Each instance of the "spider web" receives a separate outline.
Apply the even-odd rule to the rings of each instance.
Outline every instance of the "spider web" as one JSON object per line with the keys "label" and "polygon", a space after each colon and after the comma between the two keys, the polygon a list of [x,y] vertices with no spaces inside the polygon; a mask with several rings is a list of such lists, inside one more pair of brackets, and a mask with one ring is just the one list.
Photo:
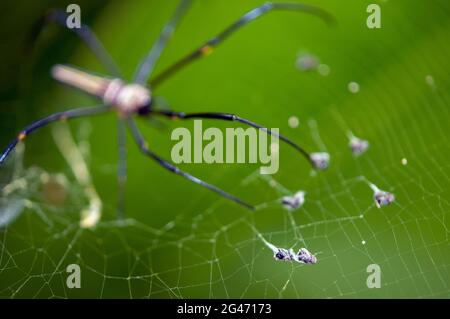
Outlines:
{"label": "spider web", "polygon": [[[369,104],[356,94],[349,104],[326,108],[331,115],[308,121],[289,132],[290,136],[311,135],[317,149],[331,153],[331,169],[299,180],[295,178],[296,167],[288,167],[292,174],[263,179],[256,171],[242,177],[230,192],[258,200],[256,212],[248,212],[221,198],[205,209],[196,209],[192,202],[172,220],[158,228],[143,222],[137,217],[120,220],[115,217],[115,204],[104,202],[103,217],[93,229],[80,228],[80,212],[87,202],[80,187],[68,169],[61,174],[66,176],[71,195],[62,209],[48,204],[41,194],[41,187],[32,187],[15,197],[4,198],[2,204],[17,209],[17,215],[0,229],[0,296],[4,298],[61,298],[82,297],[103,298],[114,297],[137,298],[250,298],[422,297],[450,297],[449,213],[450,209],[450,152],[448,126],[450,101],[445,93],[450,86],[445,68],[449,51],[446,37],[432,38],[423,48],[443,50],[433,62],[421,63],[426,54],[420,50],[406,61],[417,68],[404,70],[406,64],[374,79],[374,88],[383,84],[383,95],[373,88],[374,108],[359,109],[354,106]],[[319,263],[312,265],[277,261],[262,238],[276,247],[298,249],[304,247],[317,256]],[[394,193],[397,199],[389,206],[377,208],[373,199],[373,192],[362,179],[367,179],[381,189]],[[371,143],[368,152],[354,158],[348,148],[346,136],[350,131]],[[306,191],[305,204],[297,210],[289,211],[280,204],[281,196],[293,194],[300,190]],[[68,264],[79,264],[81,271],[81,289],[69,289],[66,284]],[[367,288],[367,267],[372,263],[381,267],[381,289]],[[414,79],[417,91],[403,83],[397,73]],[[27,175],[25,181],[40,183],[35,177]],[[302,120],[309,120],[300,114],[293,114]],[[16,204],[26,199],[29,205]],[[362,83],[361,90],[371,91]],[[388,83],[397,83],[395,88]]]}
{"label": "spider web", "polygon": [[[300,185],[306,192],[306,203],[296,211],[286,210],[281,204],[281,196],[294,194],[298,189],[289,190],[273,178],[259,175],[259,170],[242,179],[233,192],[240,193],[250,188],[262,196],[256,212],[246,213],[224,200],[219,200],[205,210],[193,214],[183,212],[163,227],[156,229],[135,219],[103,219],[93,230],[79,228],[79,212],[83,205],[72,200],[70,207],[59,214],[46,209],[38,199],[17,221],[2,230],[0,258],[0,294],[4,297],[48,297],[65,298],[74,296],[147,298],[226,297],[294,297],[405,297],[449,297],[448,215],[450,204],[444,194],[449,186],[449,165],[445,158],[439,156],[439,150],[446,146],[447,137],[443,136],[441,141],[426,148],[431,166],[421,162],[420,156],[408,158],[408,164],[404,165],[399,161],[383,167],[372,161],[368,153],[354,159],[356,168],[361,161],[372,168],[377,185],[395,193],[398,200],[388,207],[376,208],[370,188],[360,181],[363,175],[346,176],[339,170],[329,173],[335,176],[313,174]],[[265,245],[261,237],[279,248],[306,248],[318,257],[318,265],[309,265],[276,261],[271,250]],[[66,288],[67,264],[77,263],[82,268],[82,289],[70,289]],[[368,289],[366,285],[368,264],[379,264],[382,270],[382,289]],[[315,121],[310,121],[311,132],[319,147],[326,147],[320,137]],[[402,179],[391,181],[388,177],[392,171],[400,172]],[[37,215],[35,207],[42,207],[48,222]],[[430,207],[431,214],[421,212],[423,205]],[[433,183],[436,188],[431,190],[427,183]]]}

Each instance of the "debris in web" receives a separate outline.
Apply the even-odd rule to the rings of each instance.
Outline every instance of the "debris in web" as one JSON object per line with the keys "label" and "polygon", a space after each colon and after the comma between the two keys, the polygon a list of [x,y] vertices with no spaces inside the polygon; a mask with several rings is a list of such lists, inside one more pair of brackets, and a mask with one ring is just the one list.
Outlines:
{"label": "debris in web", "polygon": [[381,208],[382,206],[386,206],[394,202],[395,198],[394,194],[392,194],[392,193],[380,190],[379,190],[375,192],[374,197],[375,202],[378,208]]}
{"label": "debris in web", "polygon": [[86,147],[87,141],[80,141],[80,147],[75,143],[68,127],[63,124],[54,127],[53,133],[54,139],[63,156],[71,168],[78,183],[70,183],[65,175],[61,173],[50,173],[39,167],[34,166],[24,169],[23,162],[25,143],[19,143],[15,152],[13,164],[11,181],[2,186],[0,202],[0,227],[6,227],[13,223],[24,210],[28,209],[36,213],[47,225],[52,226],[52,221],[43,211],[41,207],[43,204],[49,210],[54,210],[66,206],[69,196],[78,197],[79,186],[89,201],[88,207],[83,210],[80,224],[82,228],[94,227],[99,221],[101,214],[102,203],[91,181],[91,177],[84,158],[88,156]]}
{"label": "debris in web", "polygon": [[328,168],[329,166],[330,161],[330,157],[328,153],[326,152],[317,152],[315,153],[311,153],[310,158],[311,162],[316,169],[320,170],[324,170]]}
{"label": "debris in web", "polygon": [[51,227],[53,224],[43,211],[41,207],[37,202],[41,196],[48,205],[49,209],[56,207],[55,198],[49,195],[48,188],[54,188],[59,186],[63,188],[60,198],[65,199],[65,188],[67,185],[65,176],[61,174],[51,174],[38,167],[34,166],[24,169],[23,165],[23,161],[25,149],[25,144],[22,142],[17,145],[11,165],[13,165],[12,172],[11,181],[3,185],[1,189],[0,206],[0,228],[8,227],[27,209],[36,213],[44,223]]}
{"label": "debris in web", "polygon": [[276,248],[276,250],[274,250],[274,257],[276,260],[283,261],[294,261],[295,259],[295,254],[293,250],[291,249],[288,250],[283,248]]}
{"label": "debris in web", "polygon": [[320,136],[316,120],[312,119],[308,119],[308,124],[310,128],[311,134],[315,142],[322,151],[316,152],[310,154],[310,160],[314,168],[318,170],[325,170],[329,167],[330,161],[330,156],[324,143]]}
{"label": "debris in web", "polygon": [[319,57],[313,54],[306,52],[302,52],[300,53],[299,53],[296,60],[295,65],[298,70],[302,72],[306,72],[317,71],[318,74],[322,76],[328,76],[330,73],[330,66],[321,62]]}
{"label": "debris in web", "polygon": [[280,248],[267,241],[260,233],[253,228],[254,231],[266,246],[271,249],[274,255],[274,259],[280,261],[293,262],[293,261],[304,264],[316,264],[318,261],[316,256],[311,253],[305,248],[301,248],[297,253],[291,248],[290,249]]}
{"label": "debris in web", "polygon": [[66,125],[63,124],[59,125],[55,125],[52,131],[53,137],[58,148],[70,167],[76,179],[82,188],[89,202],[88,206],[81,211],[81,215],[80,226],[83,228],[91,228],[97,225],[101,216],[102,206],[102,202],[93,184],[88,168],[81,151],[75,142],[70,132],[69,128]]}
{"label": "debris in web", "polygon": [[308,53],[300,53],[297,58],[296,63],[296,65],[297,69],[303,72],[312,71],[317,69],[320,64],[320,59],[315,55]]}
{"label": "debris in web", "polygon": [[289,211],[293,211],[298,209],[302,207],[305,202],[305,198],[306,192],[302,190],[297,191],[295,193],[288,189],[277,181],[270,175],[259,174],[259,171],[257,170],[249,176],[242,182],[246,185],[257,178],[262,180],[268,184],[271,188],[275,189],[277,193],[281,195],[281,197],[274,201],[270,202],[265,202],[256,206],[256,210],[257,210],[271,206],[277,206],[281,204],[283,207]]}
{"label": "debris in web", "polygon": [[301,248],[297,254],[298,261],[305,264],[316,264],[317,262],[317,257],[310,252],[305,248]]}
{"label": "debris in web", "polygon": [[361,139],[357,137],[350,131],[348,134],[349,140],[349,146],[354,156],[359,156],[366,152],[370,145],[368,141],[366,140]]}
{"label": "debris in web", "polygon": [[364,177],[361,177],[361,181],[362,180],[372,189],[374,193],[373,197],[376,205],[379,208],[389,205],[395,201],[395,196],[394,194],[380,189],[374,184],[369,181]]}
{"label": "debris in web", "polygon": [[283,206],[289,210],[295,210],[299,208],[304,205],[305,199],[305,192],[303,191],[298,191],[292,196],[285,196],[282,198],[282,202]]}

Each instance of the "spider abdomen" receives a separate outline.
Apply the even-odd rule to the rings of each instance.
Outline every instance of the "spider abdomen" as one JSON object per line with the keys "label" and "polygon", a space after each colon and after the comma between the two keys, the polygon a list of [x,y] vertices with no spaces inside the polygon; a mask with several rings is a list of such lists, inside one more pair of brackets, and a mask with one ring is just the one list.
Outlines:
{"label": "spider abdomen", "polygon": [[120,114],[127,115],[140,112],[140,110],[150,105],[151,99],[151,93],[149,89],[142,85],[135,83],[126,84],[120,79],[110,79],[85,72],[78,69],[63,65],[55,65],[52,70],[52,76],[58,81],[76,88],[84,92],[102,99],[105,104],[113,106]]}

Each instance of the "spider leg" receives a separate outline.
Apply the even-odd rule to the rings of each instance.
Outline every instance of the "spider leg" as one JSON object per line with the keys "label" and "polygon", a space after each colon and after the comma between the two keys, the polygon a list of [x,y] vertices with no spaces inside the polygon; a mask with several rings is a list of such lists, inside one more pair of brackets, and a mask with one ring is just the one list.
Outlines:
{"label": "spider leg", "polygon": [[171,172],[181,176],[214,192],[215,192],[224,197],[249,209],[254,210],[253,206],[234,196],[226,192],[215,186],[203,181],[200,179],[188,173],[181,170],[177,167],[171,163],[163,159],[154,153],[148,148],[147,144],[135,123],[134,119],[128,119],[128,125],[134,138],[140,149],[143,153],[149,157],[154,160],[163,167]]}
{"label": "spider leg", "polygon": [[137,70],[134,78],[134,82],[141,84],[145,84],[152,73],[157,62],[162,52],[167,45],[177,25],[186,12],[192,0],[181,0],[173,16],[169,21],[163,28],[157,41],[153,46],[147,55],[140,64]]}
{"label": "spider leg", "polygon": [[108,106],[97,106],[99,107],[82,108],[76,109],[55,113],[37,121],[24,128],[18,135],[15,139],[10,142],[10,143],[0,156],[0,165],[2,164],[10,153],[15,148],[19,141],[23,140],[30,134],[44,126],[53,122],[60,120],[65,120],[73,118],[81,117],[103,113],[109,110],[111,108]]}
{"label": "spider leg", "polygon": [[[81,28],[75,28],[71,29],[87,46],[99,60],[108,72],[115,76],[120,77],[121,72],[112,58],[106,50],[103,45],[96,36],[94,32],[85,24],[81,24]],[[51,22],[55,23],[64,28],[66,28],[66,22],[68,15],[64,11],[60,10],[50,10],[43,20],[43,24],[47,24]]]}
{"label": "spider leg", "polygon": [[317,7],[298,3],[276,3],[266,2],[266,3],[248,12],[243,16],[220,33],[209,40],[192,52],[186,55],[174,64],[163,71],[150,81],[150,85],[154,87],[180,70],[191,63],[200,58],[208,55],[213,52],[214,48],[216,47],[226,39],[241,28],[267,13],[271,11],[279,10],[282,11],[303,11],[317,16],[330,24],[334,21],[333,17],[325,11]]}
{"label": "spider leg", "polygon": [[196,118],[211,119],[215,119],[229,121],[235,121],[240,122],[245,124],[262,130],[268,134],[274,136],[278,138],[292,147],[298,151],[311,163],[311,157],[309,153],[304,149],[286,137],[280,134],[273,132],[269,129],[251,121],[233,114],[227,113],[214,113],[210,112],[200,113],[185,113],[181,112],[161,111],[155,111],[154,114],[158,114],[166,116],[172,119],[189,119]]}
{"label": "spider leg", "polygon": [[125,190],[127,178],[127,159],[126,136],[126,124],[123,119],[118,118],[117,123],[117,132],[118,154],[117,174],[118,182],[118,217],[123,219],[125,210]]}

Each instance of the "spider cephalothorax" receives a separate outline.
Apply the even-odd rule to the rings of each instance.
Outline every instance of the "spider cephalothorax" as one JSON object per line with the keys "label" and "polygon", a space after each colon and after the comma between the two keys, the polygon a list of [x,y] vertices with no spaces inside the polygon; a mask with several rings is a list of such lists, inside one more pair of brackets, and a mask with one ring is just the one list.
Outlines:
{"label": "spider cephalothorax", "polygon": [[151,100],[151,94],[150,90],[142,85],[134,83],[128,84],[119,79],[114,79],[116,80],[112,80],[106,89],[103,96],[103,101],[107,104],[113,105],[119,112],[123,114],[127,114],[136,113],[143,108],[149,105]]}

